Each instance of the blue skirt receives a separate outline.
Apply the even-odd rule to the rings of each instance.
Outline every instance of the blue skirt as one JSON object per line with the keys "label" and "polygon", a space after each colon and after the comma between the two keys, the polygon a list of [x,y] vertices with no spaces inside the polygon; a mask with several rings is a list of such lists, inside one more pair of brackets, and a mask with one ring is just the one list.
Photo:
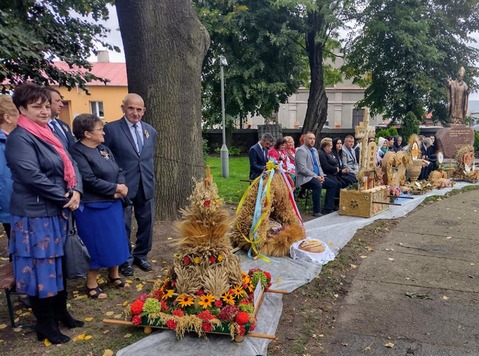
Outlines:
{"label": "blue skirt", "polygon": [[117,266],[126,261],[130,254],[124,221],[122,205],[120,199],[113,202],[99,202],[83,204],[83,209],[78,209],[75,211],[78,233],[85,244],[91,256],[90,268],[94,269]]}
{"label": "blue skirt", "polygon": [[66,236],[66,219],[60,216],[33,218],[12,215],[11,234],[9,246],[9,251],[12,255],[12,260],[16,285],[16,292],[42,298],[52,297],[58,293],[58,291],[64,290],[63,280],[62,263],[61,259],[64,253],[63,248]]}

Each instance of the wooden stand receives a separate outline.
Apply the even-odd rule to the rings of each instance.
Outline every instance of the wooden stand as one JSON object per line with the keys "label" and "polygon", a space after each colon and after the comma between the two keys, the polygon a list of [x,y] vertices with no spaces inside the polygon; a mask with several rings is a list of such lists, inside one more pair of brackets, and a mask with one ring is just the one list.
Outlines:
{"label": "wooden stand", "polygon": [[378,186],[371,189],[357,191],[359,190],[353,190],[341,189],[340,194],[340,199],[339,214],[343,215],[368,218],[389,209],[390,202],[389,201],[389,194],[387,186]]}

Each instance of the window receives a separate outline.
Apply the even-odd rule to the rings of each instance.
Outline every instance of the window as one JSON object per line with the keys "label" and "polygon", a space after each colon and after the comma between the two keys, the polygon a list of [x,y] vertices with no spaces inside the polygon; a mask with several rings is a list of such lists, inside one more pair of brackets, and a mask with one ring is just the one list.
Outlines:
{"label": "window", "polygon": [[91,101],[90,104],[91,113],[96,115],[100,118],[104,118],[103,103],[104,102],[98,101]]}
{"label": "window", "polygon": [[359,125],[359,123],[363,121],[364,115],[364,109],[353,109],[352,126],[354,128]]}

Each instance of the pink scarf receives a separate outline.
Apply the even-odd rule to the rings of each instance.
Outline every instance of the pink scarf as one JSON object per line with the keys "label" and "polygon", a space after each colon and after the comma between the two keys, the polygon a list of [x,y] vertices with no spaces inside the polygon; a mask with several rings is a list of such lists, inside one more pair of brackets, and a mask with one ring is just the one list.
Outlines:
{"label": "pink scarf", "polygon": [[23,115],[20,115],[18,121],[18,125],[26,130],[38,138],[52,145],[61,157],[64,167],[64,179],[67,183],[67,188],[72,189],[76,184],[76,177],[73,165],[68,155],[65,151],[64,146],[47,125],[42,126],[34,122]]}

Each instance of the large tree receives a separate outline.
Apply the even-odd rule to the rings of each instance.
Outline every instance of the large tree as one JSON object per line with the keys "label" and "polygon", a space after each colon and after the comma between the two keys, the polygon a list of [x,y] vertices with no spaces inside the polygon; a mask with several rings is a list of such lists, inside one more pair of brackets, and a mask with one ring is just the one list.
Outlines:
{"label": "large tree", "polygon": [[211,45],[203,66],[203,115],[206,122],[211,125],[221,121],[220,83],[218,57],[223,54],[228,60],[228,66],[225,70],[225,104],[226,114],[231,117],[245,118],[248,113],[259,114],[267,118],[279,108],[279,104],[285,102],[290,95],[296,92],[302,82],[301,73],[304,67],[304,54],[301,44],[301,29],[297,10],[275,5],[273,0],[237,0],[233,1],[211,0],[194,0],[199,17],[211,36]]}
{"label": "large tree", "polygon": [[[99,44],[118,51],[120,49],[108,45],[104,40],[109,30],[100,24],[91,22],[108,19],[108,10],[105,5],[112,2],[107,0],[97,0],[91,1],[81,0],[75,1],[53,0],[36,1],[32,0],[1,0],[0,5],[0,78],[1,88],[3,92],[26,80],[32,80],[40,84],[50,84],[55,83],[70,88],[77,86],[85,90],[85,83],[94,80],[101,80],[85,70],[91,68],[91,64],[87,60],[95,46]],[[60,69],[54,65],[53,60],[60,60],[65,62],[72,68],[66,71]]]}
{"label": "large tree", "polygon": [[156,165],[156,187],[155,202],[157,217],[161,219],[171,219],[176,217],[179,209],[185,206],[193,185],[192,178],[204,176],[201,128],[201,70],[203,60],[209,45],[209,37],[206,30],[199,21],[190,0],[145,0],[141,1],[117,0],[116,5],[125,54],[127,71],[129,92],[139,93],[144,99],[147,110],[144,119],[155,127],[159,134],[155,157]]}
{"label": "large tree", "polygon": [[444,106],[446,97],[444,82],[447,76],[455,77],[459,66],[465,66],[467,75],[466,80],[472,87],[476,86],[474,77],[478,72],[474,65],[479,51],[470,46],[471,32],[479,30],[478,0],[463,1],[459,3],[443,0],[372,0],[366,2],[357,19],[362,28],[360,35],[354,38],[347,57],[349,74],[353,76],[356,82],[366,84],[365,98],[358,105],[370,107],[372,114],[381,113],[394,121],[404,119],[408,112],[413,112],[417,118],[423,118],[425,110],[432,111],[435,117],[446,121]]}

